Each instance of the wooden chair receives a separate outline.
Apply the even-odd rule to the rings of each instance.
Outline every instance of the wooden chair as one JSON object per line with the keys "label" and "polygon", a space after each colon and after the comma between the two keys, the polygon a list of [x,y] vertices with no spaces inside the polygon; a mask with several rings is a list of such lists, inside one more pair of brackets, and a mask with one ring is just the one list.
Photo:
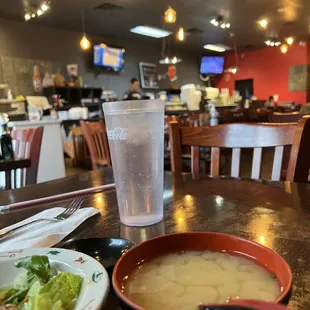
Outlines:
{"label": "wooden chair", "polygon": [[80,120],[80,124],[83,130],[83,131],[91,157],[92,167],[95,170],[103,166],[111,166],[111,162],[109,149],[107,136],[105,122],[102,120],[98,122],[87,122]]}
{"label": "wooden chair", "polygon": [[28,159],[22,159],[20,160],[10,160],[0,161],[0,172],[4,172],[5,174],[5,183],[1,185],[1,189],[3,189],[7,190],[17,188],[17,185],[20,174],[17,172],[22,170],[22,171],[27,168],[31,167],[31,161]]}
{"label": "wooden chair", "polygon": [[80,126],[76,126],[71,128],[72,135],[73,147],[74,157],[72,161],[73,166],[76,167],[83,165],[89,165],[91,162],[91,160],[88,148],[85,139],[83,130]]}
{"label": "wooden chair", "polygon": [[295,123],[299,122],[300,119],[307,115],[299,112],[282,113],[278,112],[270,112],[269,115],[269,122],[274,123]]}
{"label": "wooden chair", "polygon": [[23,129],[13,130],[11,134],[13,142],[13,146],[15,161],[2,162],[1,171],[5,171],[6,180],[5,185],[5,189],[11,189],[37,183],[38,166],[39,162],[43,132],[43,127],[36,127],[38,128]]}
{"label": "wooden chair", "polygon": [[210,171],[212,176],[219,176],[220,160],[220,148],[232,148],[231,177],[240,177],[240,157],[242,148],[254,148],[253,155],[251,177],[253,179],[260,179],[261,174],[262,152],[263,148],[270,147],[275,147],[272,174],[272,180],[280,180],[282,169],[283,154],[285,146],[291,146],[290,157],[286,176],[286,180],[297,182],[307,182],[310,165],[310,148],[308,147],[310,139],[310,117],[305,117],[297,124],[232,124],[220,125],[212,127],[179,127],[179,124],[175,122],[169,123],[169,132],[171,144],[171,166],[173,172],[182,173],[181,148],[182,144],[191,146],[192,161],[191,162],[191,170],[194,177],[199,176],[199,146],[206,146],[211,147],[211,167]]}

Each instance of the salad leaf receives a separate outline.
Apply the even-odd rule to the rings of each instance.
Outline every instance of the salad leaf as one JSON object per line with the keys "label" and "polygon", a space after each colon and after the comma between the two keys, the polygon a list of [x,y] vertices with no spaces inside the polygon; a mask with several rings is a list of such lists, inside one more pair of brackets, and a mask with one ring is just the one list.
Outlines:
{"label": "salad leaf", "polygon": [[27,294],[27,297],[29,297],[33,296],[38,295],[43,286],[41,284],[39,281],[35,281],[30,288]]}
{"label": "salad leaf", "polygon": [[7,291],[5,296],[4,299],[4,304],[16,304],[16,305],[20,303],[25,297],[26,296],[29,289],[28,286],[27,288],[18,290],[13,288]]}
{"label": "salad leaf", "polygon": [[32,281],[35,275],[42,283],[46,283],[50,278],[52,274],[52,271],[50,266],[49,261],[47,256],[30,256],[32,257],[27,257],[19,259],[20,260],[15,261],[15,266],[18,268],[25,268],[28,272],[28,283],[32,282]]}
{"label": "salad leaf", "polygon": [[[82,285],[83,279],[81,276],[69,273],[63,272],[54,277],[46,284],[43,287],[40,291],[39,295],[49,295],[53,303],[61,301],[62,307],[66,310],[70,310],[74,308],[76,300],[79,294]],[[46,308],[49,309],[51,308]],[[37,309],[32,309],[35,310]]]}
{"label": "salad leaf", "polygon": [[55,270],[52,270],[47,256],[30,256],[15,261],[15,266],[18,268],[23,268],[22,272],[16,277],[14,282],[11,285],[0,288],[0,304],[15,304],[19,310],[73,310],[77,299],[79,295],[83,281],[81,276],[69,273],[62,272],[56,275]]}
{"label": "salad leaf", "polygon": [[62,301],[58,301],[55,303],[52,301],[50,296],[47,292],[46,294],[37,295],[30,298],[28,302],[23,306],[20,308],[23,310],[65,310],[62,305]]}
{"label": "salad leaf", "polygon": [[22,289],[28,286],[29,288],[33,282],[38,281],[38,280],[35,275],[30,273],[26,270],[24,269],[15,279],[13,283],[13,288],[18,289]]}
{"label": "salad leaf", "polygon": [[2,290],[1,288],[0,293],[0,305],[2,301],[3,301],[8,290],[9,289]]}

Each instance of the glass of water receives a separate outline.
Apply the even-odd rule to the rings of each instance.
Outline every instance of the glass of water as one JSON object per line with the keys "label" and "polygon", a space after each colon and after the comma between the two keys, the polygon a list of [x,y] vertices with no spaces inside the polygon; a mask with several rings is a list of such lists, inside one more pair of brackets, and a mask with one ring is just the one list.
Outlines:
{"label": "glass of water", "polygon": [[144,226],[156,223],[163,219],[163,175],[164,153],[164,102],[160,100],[143,100],[139,101],[108,102],[103,104],[113,170],[116,187],[117,196],[120,219],[123,224],[131,226]]}

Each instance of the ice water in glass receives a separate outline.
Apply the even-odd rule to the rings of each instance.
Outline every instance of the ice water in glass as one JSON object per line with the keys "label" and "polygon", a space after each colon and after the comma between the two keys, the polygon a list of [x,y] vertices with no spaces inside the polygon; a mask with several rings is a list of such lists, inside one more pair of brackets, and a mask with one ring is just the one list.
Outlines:
{"label": "ice water in glass", "polygon": [[159,100],[148,100],[146,101],[131,101],[107,103],[103,104],[110,150],[111,154],[112,164],[116,187],[120,219],[123,224],[131,226],[142,226],[154,224],[162,220],[163,216],[163,168],[164,159],[163,155],[164,151],[164,103]]}

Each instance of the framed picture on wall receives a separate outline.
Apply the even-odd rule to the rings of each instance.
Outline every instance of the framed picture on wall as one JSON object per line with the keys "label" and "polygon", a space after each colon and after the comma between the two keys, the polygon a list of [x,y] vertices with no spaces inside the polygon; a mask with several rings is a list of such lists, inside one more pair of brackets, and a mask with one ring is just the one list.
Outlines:
{"label": "framed picture on wall", "polygon": [[140,62],[139,65],[139,71],[141,86],[144,89],[159,89],[157,75],[156,64],[155,64]]}
{"label": "framed picture on wall", "polygon": [[306,91],[310,91],[310,83],[309,79],[310,73],[310,65],[306,64],[302,65],[291,66],[289,69],[289,92]]}

